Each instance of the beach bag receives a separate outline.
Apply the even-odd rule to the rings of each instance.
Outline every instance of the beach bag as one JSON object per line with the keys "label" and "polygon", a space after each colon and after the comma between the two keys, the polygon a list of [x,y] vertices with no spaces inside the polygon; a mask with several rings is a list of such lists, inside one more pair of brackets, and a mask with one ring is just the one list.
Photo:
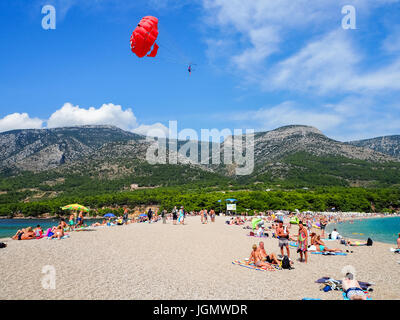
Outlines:
{"label": "beach bag", "polygon": [[291,267],[290,265],[290,261],[288,257],[288,256],[285,255],[283,258],[281,268],[284,269],[289,269],[290,271]]}
{"label": "beach bag", "polygon": [[371,238],[368,238],[367,240],[367,244],[366,245],[368,246],[372,246],[373,244],[373,242]]}
{"label": "beach bag", "polygon": [[254,232],[250,231],[250,235],[249,233],[250,236],[255,236]]}
{"label": "beach bag", "polygon": [[5,248],[7,245],[5,243],[1,242],[0,244],[0,248]]}

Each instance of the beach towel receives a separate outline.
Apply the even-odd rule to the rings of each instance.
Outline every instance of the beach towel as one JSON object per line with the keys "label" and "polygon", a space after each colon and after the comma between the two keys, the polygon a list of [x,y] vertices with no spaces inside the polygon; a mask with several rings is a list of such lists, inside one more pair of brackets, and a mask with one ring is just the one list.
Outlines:
{"label": "beach towel", "polygon": [[290,241],[289,244],[290,247],[298,247],[298,246],[297,242],[293,241]]}
{"label": "beach towel", "polygon": [[251,237],[265,238],[268,236],[263,235],[265,236],[251,235],[249,234],[246,236]]}
{"label": "beach towel", "polygon": [[74,231],[86,231],[91,230],[90,227],[82,227],[74,229]]}
{"label": "beach towel", "polygon": [[247,264],[246,261],[242,260],[236,260],[232,262],[232,264],[247,268],[254,270],[261,271],[272,271],[281,270],[279,266],[274,265],[270,264],[271,268],[263,267],[256,267],[254,264],[254,263]]}
{"label": "beach towel", "polygon": [[310,252],[313,254],[330,255],[347,256],[347,253],[339,252],[326,252],[314,251],[316,252]]}
{"label": "beach towel", "polygon": [[[342,295],[344,300],[350,300],[347,296],[345,292],[343,292]],[[368,291],[365,291],[363,292],[367,294],[367,300],[372,300],[371,296],[369,294],[368,296]]]}
{"label": "beach towel", "polygon": [[[59,239],[64,239],[71,237],[68,235],[64,235],[64,236]],[[51,240],[57,239],[59,238],[53,238],[49,237],[46,239]]]}
{"label": "beach towel", "polygon": [[[342,282],[342,280],[335,280],[329,277],[323,277],[315,281],[317,283],[325,283],[329,280],[332,280],[337,282],[341,284]],[[363,290],[367,290],[369,287],[373,285],[373,283],[358,281],[360,282],[358,282],[360,286]]]}

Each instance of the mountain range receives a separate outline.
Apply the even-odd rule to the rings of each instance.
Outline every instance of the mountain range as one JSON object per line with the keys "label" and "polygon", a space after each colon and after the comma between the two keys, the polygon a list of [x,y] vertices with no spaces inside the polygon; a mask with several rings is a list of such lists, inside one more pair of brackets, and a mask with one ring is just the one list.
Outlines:
{"label": "mountain range", "polygon": [[[178,164],[149,164],[146,160],[146,153],[150,144],[144,136],[125,131],[113,126],[86,126],[50,129],[16,130],[0,133],[0,169],[2,180],[0,190],[21,190],[22,187],[47,191],[62,192],[66,190],[77,190],[86,184],[86,192],[95,183],[100,192],[122,190],[134,182],[144,187],[150,187],[166,185],[180,185],[194,183],[212,185],[240,186],[259,185],[277,185],[298,187],[320,185],[371,186],[395,186],[400,184],[400,136],[383,137],[358,141],[340,142],[329,138],[316,128],[308,126],[292,125],[265,132],[255,133],[252,147],[254,148],[254,169],[249,175],[239,176],[235,175],[235,168],[240,167],[237,163],[216,165],[200,164],[187,158],[185,152],[178,154]],[[227,136],[220,146],[222,152],[227,145],[235,143],[232,136]],[[179,148],[187,142],[166,139],[168,152],[172,143],[176,142]],[[196,143],[200,154],[200,142]],[[110,188],[104,188],[105,180]]]}

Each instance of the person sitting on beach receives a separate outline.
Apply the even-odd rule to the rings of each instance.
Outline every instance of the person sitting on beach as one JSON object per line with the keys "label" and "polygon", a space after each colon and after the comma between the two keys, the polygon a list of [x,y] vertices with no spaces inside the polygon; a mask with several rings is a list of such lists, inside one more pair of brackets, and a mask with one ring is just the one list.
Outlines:
{"label": "person sitting on beach", "polygon": [[279,265],[279,262],[275,254],[273,253],[272,252],[269,256],[266,252],[264,246],[264,242],[260,241],[262,242],[259,242],[259,246],[257,250],[260,255],[262,258],[262,259],[271,264],[274,264]]}
{"label": "person sitting on beach", "polygon": [[338,249],[329,249],[325,244],[320,238],[320,235],[318,235],[313,238],[311,244],[316,246],[316,251],[323,252],[342,252],[342,250]]}
{"label": "person sitting on beach", "polygon": [[342,288],[344,292],[345,292],[348,299],[353,300],[366,300],[367,298],[366,294],[365,294],[357,280],[354,279],[353,274],[349,273],[347,273],[345,277],[342,281]]}
{"label": "person sitting on beach", "polygon": [[330,237],[332,240],[336,240],[341,238],[340,234],[337,232],[337,229],[334,229],[331,233]]}
{"label": "person sitting on beach", "polygon": [[40,225],[36,225],[38,226],[34,229],[32,230],[35,232],[36,238],[41,238],[43,235],[43,231]]}
{"label": "person sitting on beach", "polygon": [[266,262],[264,262],[259,251],[257,251],[257,246],[255,243],[252,247],[252,249],[253,249],[249,258],[247,262],[247,264],[249,264],[253,262],[256,267],[264,267],[271,268],[270,264]]}
{"label": "person sitting on beach", "polygon": [[48,239],[58,238],[60,240],[64,235],[64,230],[62,226],[60,225],[54,230],[54,234]]}
{"label": "person sitting on beach", "polygon": [[18,230],[17,232],[12,238],[12,239],[17,240],[29,240],[37,238],[35,233],[32,229],[32,227],[27,227],[29,228]]}
{"label": "person sitting on beach", "polygon": [[64,219],[65,218],[61,218],[59,226],[60,225],[64,230],[64,228],[68,228],[68,226]]}

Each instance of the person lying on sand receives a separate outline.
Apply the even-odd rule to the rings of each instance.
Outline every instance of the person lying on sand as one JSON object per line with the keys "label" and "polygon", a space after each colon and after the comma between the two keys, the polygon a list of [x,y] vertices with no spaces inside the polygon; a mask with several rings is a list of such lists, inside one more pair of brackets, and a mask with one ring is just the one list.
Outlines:
{"label": "person lying on sand", "polygon": [[261,256],[262,260],[263,260],[271,264],[275,264],[278,265],[279,263],[279,262],[275,254],[273,253],[272,253],[268,255],[265,250],[264,246],[264,242],[259,242],[259,246],[257,249],[258,254]]}
{"label": "person lying on sand", "polygon": [[366,294],[365,294],[357,280],[354,279],[353,274],[349,273],[347,273],[345,277],[342,281],[342,288],[344,292],[345,292],[348,299],[353,300],[366,300],[367,298]]}
{"label": "person lying on sand", "polygon": [[269,263],[263,261],[263,257],[261,255],[259,251],[257,251],[257,246],[255,243],[252,247],[253,250],[252,251],[249,259],[246,264],[251,264],[249,263],[254,262],[254,265],[257,267],[266,267],[271,268],[271,267]]}
{"label": "person lying on sand", "polygon": [[104,226],[107,225],[107,221],[105,220],[103,220],[102,223],[98,222],[97,222],[93,224],[92,223],[92,227]]}
{"label": "person lying on sand", "polygon": [[56,238],[60,240],[64,235],[64,230],[62,226],[60,225],[54,230],[54,234],[49,238],[51,239]]}
{"label": "person lying on sand", "polygon": [[35,233],[32,229],[32,227],[27,227],[29,228],[18,230],[17,232],[12,238],[12,239],[17,240],[28,240],[35,239],[36,237]]}
{"label": "person lying on sand", "polygon": [[334,249],[329,249],[325,244],[320,238],[320,235],[316,235],[318,236],[314,236],[311,240],[311,244],[315,246],[318,252],[342,252],[342,250],[336,248]]}

